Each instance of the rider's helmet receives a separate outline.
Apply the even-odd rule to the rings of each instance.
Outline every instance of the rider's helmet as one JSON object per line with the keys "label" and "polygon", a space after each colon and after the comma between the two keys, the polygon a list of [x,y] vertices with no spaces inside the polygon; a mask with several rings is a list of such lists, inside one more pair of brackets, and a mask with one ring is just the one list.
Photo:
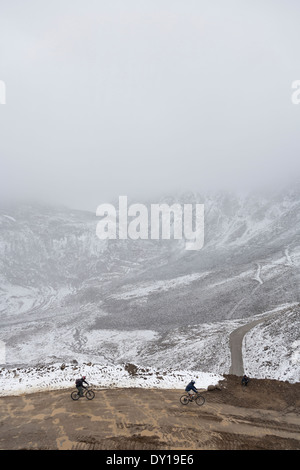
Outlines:
{"label": "rider's helmet", "polygon": [[85,380],[86,378],[86,376],[81,376],[83,377],[81,378]]}
{"label": "rider's helmet", "polygon": [[195,381],[193,380],[190,382],[193,384],[195,384]]}

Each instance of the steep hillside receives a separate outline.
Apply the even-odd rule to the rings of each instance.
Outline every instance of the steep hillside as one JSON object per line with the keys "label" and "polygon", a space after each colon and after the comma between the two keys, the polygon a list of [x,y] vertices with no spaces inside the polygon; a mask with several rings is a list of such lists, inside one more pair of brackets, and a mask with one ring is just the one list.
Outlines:
{"label": "steep hillside", "polygon": [[[179,369],[186,361],[186,351],[197,347],[201,352],[201,358],[190,358],[190,367],[221,373],[229,372],[230,365],[229,335],[234,329],[253,320],[256,316],[275,309],[290,309],[288,315],[257,328],[264,331],[256,345],[255,330],[248,334],[244,351],[247,366],[253,374],[268,370],[262,364],[270,363],[268,374],[279,374],[273,359],[283,347],[285,358],[290,358],[290,369],[299,362],[299,344],[291,332],[299,329],[299,314],[295,307],[299,302],[300,230],[300,192],[295,188],[271,194],[253,194],[246,197],[228,193],[206,194],[186,194],[153,202],[205,203],[205,243],[201,251],[186,251],[183,240],[99,240],[96,235],[97,218],[96,214],[59,207],[31,205],[1,205],[0,210],[0,338],[5,344],[5,361],[7,365],[44,363],[73,360],[116,363],[128,361],[159,366],[173,362]],[[261,359],[256,364],[253,358],[258,346]]]}

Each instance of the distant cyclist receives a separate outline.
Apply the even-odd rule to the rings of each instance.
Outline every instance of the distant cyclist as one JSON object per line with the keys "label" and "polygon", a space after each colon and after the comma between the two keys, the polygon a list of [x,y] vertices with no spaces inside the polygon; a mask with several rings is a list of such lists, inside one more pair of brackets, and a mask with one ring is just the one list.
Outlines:
{"label": "distant cyclist", "polygon": [[191,397],[195,394],[193,393],[198,393],[198,391],[196,387],[195,386],[195,381],[193,380],[186,386],[185,391],[189,393],[190,397],[191,400],[193,398]]}
{"label": "distant cyclist", "polygon": [[87,388],[83,385],[84,383],[88,386],[89,385],[87,381],[85,379],[87,378],[84,376],[80,377],[82,378],[76,379],[75,385],[76,383],[76,387],[80,396],[83,396],[84,389]]}
{"label": "distant cyclist", "polygon": [[249,378],[247,375],[244,375],[242,378],[241,384],[245,386],[247,386],[247,383],[248,385],[250,379]]}

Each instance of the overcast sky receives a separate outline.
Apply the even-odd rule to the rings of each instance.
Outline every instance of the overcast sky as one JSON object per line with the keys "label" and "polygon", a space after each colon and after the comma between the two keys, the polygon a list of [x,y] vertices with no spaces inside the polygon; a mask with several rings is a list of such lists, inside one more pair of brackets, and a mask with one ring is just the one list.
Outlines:
{"label": "overcast sky", "polygon": [[6,104],[0,106],[0,197],[31,197],[94,211],[98,205],[120,195],[138,198],[176,191],[226,188],[239,190],[264,185],[277,185],[300,175],[300,106],[291,102],[292,82],[300,78],[300,2],[296,0],[88,0],[0,0],[0,79],[6,83]]}

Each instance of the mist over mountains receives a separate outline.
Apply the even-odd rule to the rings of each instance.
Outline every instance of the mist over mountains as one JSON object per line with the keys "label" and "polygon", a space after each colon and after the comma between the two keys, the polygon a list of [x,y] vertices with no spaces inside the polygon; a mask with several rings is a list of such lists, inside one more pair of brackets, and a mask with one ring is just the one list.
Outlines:
{"label": "mist over mountains", "polygon": [[[299,302],[300,232],[300,190],[296,187],[265,194],[252,193],[246,196],[225,192],[207,194],[185,193],[179,197],[171,196],[152,202],[205,204],[205,239],[203,248],[198,251],[186,251],[184,240],[99,240],[96,235],[97,217],[93,213],[37,204],[1,205],[0,210],[0,306],[1,319],[0,337],[7,345],[6,361],[11,364],[75,360],[87,360],[115,362],[129,360],[150,363],[155,356],[161,365],[171,351],[174,364],[182,365],[179,353],[174,355],[174,347],[182,348],[190,335],[203,335],[206,323],[220,332],[215,337],[215,349],[223,327],[228,330],[239,322],[280,306]],[[213,360],[213,352],[202,358],[202,366],[220,368],[215,361],[223,354],[221,349]],[[223,366],[228,368],[228,357]],[[159,350],[165,354],[159,359]]]}

